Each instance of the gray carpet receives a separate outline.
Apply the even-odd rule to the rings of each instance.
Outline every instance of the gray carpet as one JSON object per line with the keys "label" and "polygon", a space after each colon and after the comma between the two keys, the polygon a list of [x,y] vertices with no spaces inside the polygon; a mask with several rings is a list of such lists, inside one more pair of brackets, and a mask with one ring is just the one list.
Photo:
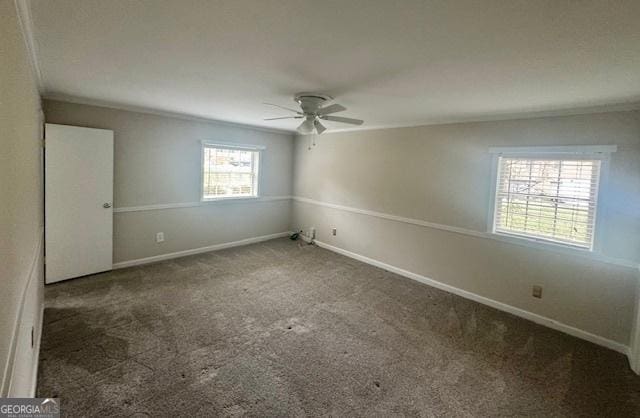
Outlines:
{"label": "gray carpet", "polygon": [[623,355],[313,246],[283,239],[110,272],[48,286],[37,396],[61,396],[63,416],[299,416],[640,416],[640,378],[631,372]]}

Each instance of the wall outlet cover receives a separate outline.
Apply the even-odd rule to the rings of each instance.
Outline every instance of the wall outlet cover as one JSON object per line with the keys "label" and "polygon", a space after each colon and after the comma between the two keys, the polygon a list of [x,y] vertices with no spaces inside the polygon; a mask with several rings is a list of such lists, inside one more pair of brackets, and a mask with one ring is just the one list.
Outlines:
{"label": "wall outlet cover", "polygon": [[532,289],[532,296],[536,298],[542,298],[542,286],[536,285],[534,285]]}
{"label": "wall outlet cover", "polygon": [[164,233],[162,232],[158,232],[156,235],[156,241],[157,243],[164,242]]}

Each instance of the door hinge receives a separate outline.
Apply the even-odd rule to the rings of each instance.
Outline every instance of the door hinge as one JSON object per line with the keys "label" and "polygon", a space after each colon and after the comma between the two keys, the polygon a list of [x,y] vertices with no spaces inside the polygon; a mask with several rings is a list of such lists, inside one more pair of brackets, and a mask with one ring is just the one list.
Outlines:
{"label": "door hinge", "polygon": [[44,138],[42,141],[42,147],[45,148],[46,146],[46,141]]}

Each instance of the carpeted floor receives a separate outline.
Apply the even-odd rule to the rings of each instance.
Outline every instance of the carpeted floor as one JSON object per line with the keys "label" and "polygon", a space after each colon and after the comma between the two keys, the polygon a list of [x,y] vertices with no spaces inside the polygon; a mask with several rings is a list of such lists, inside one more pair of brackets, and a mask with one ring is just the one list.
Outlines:
{"label": "carpeted floor", "polygon": [[630,372],[625,356],[319,248],[281,238],[272,241],[96,275],[48,286],[38,385],[38,397],[61,397],[64,416],[447,416],[640,416],[640,377]]}

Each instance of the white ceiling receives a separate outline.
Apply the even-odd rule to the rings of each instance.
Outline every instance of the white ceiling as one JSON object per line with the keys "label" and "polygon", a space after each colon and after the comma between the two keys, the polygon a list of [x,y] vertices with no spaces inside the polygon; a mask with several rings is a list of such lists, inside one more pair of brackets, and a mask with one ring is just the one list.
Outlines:
{"label": "white ceiling", "polygon": [[31,0],[31,8],[36,51],[44,96],[69,96],[254,125],[294,130],[299,121],[263,122],[262,118],[287,114],[261,104],[266,101],[291,106],[294,92],[315,91],[331,94],[349,110],[339,115],[365,119],[364,128],[417,125],[452,121],[494,119],[521,114],[640,101],[640,1],[636,0],[452,0],[446,1],[394,0],[229,0],[225,1]]}

